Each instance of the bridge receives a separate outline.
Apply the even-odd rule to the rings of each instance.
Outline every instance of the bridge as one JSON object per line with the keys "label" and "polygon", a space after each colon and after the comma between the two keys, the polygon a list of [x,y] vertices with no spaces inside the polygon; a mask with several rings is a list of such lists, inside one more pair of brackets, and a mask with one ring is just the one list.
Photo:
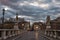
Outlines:
{"label": "bridge", "polygon": [[[18,24],[19,22],[18,22],[18,14],[16,14],[16,22],[13,29],[0,29],[0,40],[60,40],[60,36],[57,35],[58,33],[60,33],[60,30],[50,30],[51,29],[51,26],[50,26],[50,17],[49,16],[47,17],[47,25],[46,25],[46,30],[43,31],[42,30],[38,30],[39,27],[35,25],[34,30],[36,28],[36,30],[35,31],[27,31],[27,30],[25,30],[25,28],[23,30],[19,29]],[[4,27],[4,13],[5,11],[3,10],[3,20],[2,20],[2,23],[3,23],[2,27]],[[23,26],[25,27],[26,26],[27,27],[28,26],[28,29],[29,29],[29,25],[27,25],[28,23],[25,24],[25,26],[24,26],[24,24],[22,25]],[[26,26],[27,25],[27,26]],[[48,30],[49,29],[49,30]]]}
{"label": "bridge", "polygon": [[23,33],[23,30],[19,30],[13,29],[0,29],[0,39],[2,40],[3,39],[7,39],[9,37],[15,36],[21,34],[19,33]]}
{"label": "bridge", "polygon": [[[45,32],[42,31],[37,31],[37,30],[36,31],[27,31],[27,30],[16,30],[16,29],[0,29],[0,40],[60,40],[59,38],[59,36],[56,37],[53,37],[56,36],[56,33],[54,35],[52,34],[53,33],[53,31],[56,32],[54,29],[53,31],[45,31],[48,32],[45,34]],[[50,33],[50,32],[52,32]],[[48,35],[48,34],[50,34]],[[58,31],[59,31],[59,30]],[[50,36],[49,36],[50,35]],[[51,35],[52,35],[52,36]]]}

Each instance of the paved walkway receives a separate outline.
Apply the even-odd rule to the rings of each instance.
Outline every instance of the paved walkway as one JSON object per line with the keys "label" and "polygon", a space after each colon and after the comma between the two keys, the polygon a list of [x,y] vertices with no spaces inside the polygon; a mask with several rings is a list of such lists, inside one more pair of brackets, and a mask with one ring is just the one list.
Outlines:
{"label": "paved walkway", "polygon": [[58,40],[53,38],[48,37],[40,32],[32,31],[27,31],[29,32],[25,32],[17,36],[6,39],[7,40]]}

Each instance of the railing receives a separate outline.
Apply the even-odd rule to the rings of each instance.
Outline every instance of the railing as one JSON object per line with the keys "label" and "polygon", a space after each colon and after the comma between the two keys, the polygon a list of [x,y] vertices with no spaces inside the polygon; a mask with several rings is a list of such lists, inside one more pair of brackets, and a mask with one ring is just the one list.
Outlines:
{"label": "railing", "polygon": [[11,29],[0,29],[0,39],[7,39],[9,37],[15,36],[21,33],[21,30]]}
{"label": "railing", "polygon": [[60,39],[60,30],[46,30],[45,33],[47,35],[51,37],[52,37]]}

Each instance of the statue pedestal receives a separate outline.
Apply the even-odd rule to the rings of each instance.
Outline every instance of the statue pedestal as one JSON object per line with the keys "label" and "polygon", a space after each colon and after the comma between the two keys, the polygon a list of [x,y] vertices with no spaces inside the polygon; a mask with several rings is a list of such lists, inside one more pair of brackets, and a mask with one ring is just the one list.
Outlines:
{"label": "statue pedestal", "polygon": [[18,27],[18,23],[16,23],[15,22],[14,29],[18,30],[19,28]]}

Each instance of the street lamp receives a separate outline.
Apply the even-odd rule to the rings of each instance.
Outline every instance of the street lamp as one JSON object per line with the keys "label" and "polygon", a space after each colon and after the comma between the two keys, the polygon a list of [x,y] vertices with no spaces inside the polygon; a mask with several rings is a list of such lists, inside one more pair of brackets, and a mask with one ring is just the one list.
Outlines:
{"label": "street lamp", "polygon": [[2,14],[3,15],[2,20],[2,29],[4,26],[4,17],[5,9],[1,10],[3,11]]}
{"label": "street lamp", "polygon": [[24,24],[21,25],[24,26]]}
{"label": "street lamp", "polygon": [[35,28],[38,29],[38,26]]}

